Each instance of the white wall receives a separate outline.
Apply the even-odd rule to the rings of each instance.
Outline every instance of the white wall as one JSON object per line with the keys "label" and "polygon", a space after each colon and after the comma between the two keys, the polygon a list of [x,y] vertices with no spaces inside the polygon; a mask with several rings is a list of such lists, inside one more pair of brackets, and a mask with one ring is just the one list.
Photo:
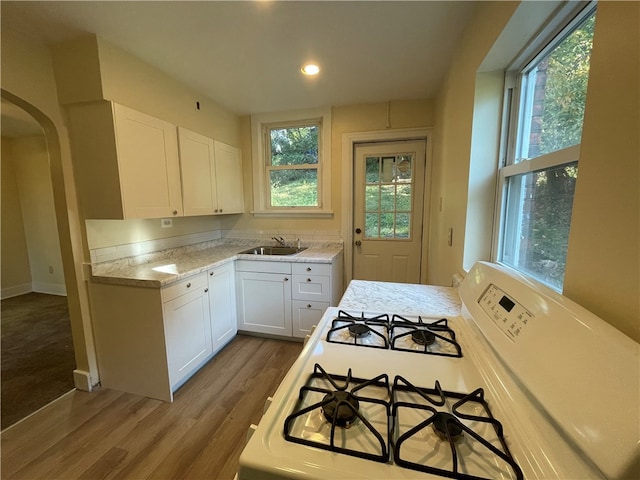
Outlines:
{"label": "white wall", "polygon": [[1,262],[1,278],[0,282],[2,299],[30,292],[31,288],[31,274],[21,206],[18,187],[11,157],[11,139],[2,137],[1,166],[1,215],[2,225],[0,229],[1,237],[0,242],[1,250],[0,254]]}
{"label": "white wall", "polygon": [[[428,284],[451,285],[453,275],[464,272],[465,248],[468,262],[473,258],[471,252],[475,247],[465,247],[466,242],[473,242],[478,229],[466,236],[467,220],[471,221],[469,209],[470,202],[475,202],[476,185],[472,185],[470,200],[470,177],[476,84],[478,70],[483,60],[518,6],[518,2],[478,2],[474,16],[462,39],[453,59],[445,81],[436,99],[437,113],[435,144],[434,187],[432,193],[432,221],[429,245],[430,249],[429,262],[431,267],[428,278]],[[453,243],[450,247],[447,242],[449,228],[453,228]],[[481,238],[486,239],[486,231],[492,228],[487,224]],[[474,140],[474,151],[482,147]],[[485,212],[484,217],[491,216],[491,212]],[[491,138],[490,143],[495,146],[495,139]]]}
{"label": "white wall", "polygon": [[26,238],[32,283],[32,291],[42,293],[66,295],[66,291],[62,260],[60,250],[59,236],[55,215],[48,152],[44,136],[12,138],[11,158],[2,160],[12,162],[18,188]]}
{"label": "white wall", "polygon": [[640,73],[640,2],[600,2],[598,6],[591,61],[580,157],[568,251],[564,292],[569,297],[609,322],[634,339],[640,342]]}

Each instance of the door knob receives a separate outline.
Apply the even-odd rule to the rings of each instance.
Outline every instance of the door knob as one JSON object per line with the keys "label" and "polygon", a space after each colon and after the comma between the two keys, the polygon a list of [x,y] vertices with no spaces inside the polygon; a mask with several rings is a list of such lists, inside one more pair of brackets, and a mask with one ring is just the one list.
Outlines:
{"label": "door knob", "polygon": [[358,240],[356,242],[355,240],[355,245],[357,246],[361,246],[361,242],[362,241]]}

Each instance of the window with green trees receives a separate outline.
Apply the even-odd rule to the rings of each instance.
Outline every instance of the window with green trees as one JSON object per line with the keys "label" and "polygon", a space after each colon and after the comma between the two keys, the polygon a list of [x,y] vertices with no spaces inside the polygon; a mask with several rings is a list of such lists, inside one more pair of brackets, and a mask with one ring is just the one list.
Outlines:
{"label": "window with green trees", "polygon": [[321,129],[321,122],[317,121],[298,123],[294,125],[266,125],[265,130],[265,139],[268,144],[266,149],[267,177],[270,207],[319,207],[319,171],[320,167],[319,148],[319,137]]}
{"label": "window with green trees", "polygon": [[516,133],[508,140],[506,164],[500,170],[500,181],[502,188],[502,216],[498,257],[500,261],[534,277],[561,292],[563,285],[574,193],[578,174],[578,159],[586,99],[590,57],[595,23],[595,4],[584,9],[530,61],[508,79],[506,97],[511,105],[510,130]]}

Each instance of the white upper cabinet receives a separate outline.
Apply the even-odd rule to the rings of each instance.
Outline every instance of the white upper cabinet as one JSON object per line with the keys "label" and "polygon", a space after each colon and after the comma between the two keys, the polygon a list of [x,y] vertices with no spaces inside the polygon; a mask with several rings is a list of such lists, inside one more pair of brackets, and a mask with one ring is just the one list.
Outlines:
{"label": "white upper cabinet", "polygon": [[195,215],[208,215],[216,213],[217,205],[217,196],[215,176],[214,149],[214,140],[182,127],[178,127],[178,133],[180,168],[182,180],[184,214],[188,216]]}
{"label": "white upper cabinet", "polygon": [[243,191],[241,153],[239,149],[178,126],[178,133],[183,195],[184,215],[197,215],[243,213]]}
{"label": "white upper cabinet", "polygon": [[83,211],[86,218],[111,219],[154,218],[178,216],[183,215],[177,140],[174,125],[168,122],[117,104],[108,102],[72,105],[69,111],[73,160]]}
{"label": "white upper cabinet", "polygon": [[244,209],[244,204],[242,168],[242,158],[240,149],[214,140],[215,160],[215,166],[217,185],[217,196],[219,213],[231,214],[232,213],[242,213]]}
{"label": "white upper cabinet", "polygon": [[243,186],[241,153],[239,149],[146,114],[118,104],[104,101],[92,103],[70,105],[69,110],[72,155],[81,204],[85,219],[104,219],[167,218],[171,217],[239,213],[243,213]]}
{"label": "white upper cabinet", "polygon": [[117,104],[113,104],[120,176],[125,218],[153,218],[182,215],[181,188],[177,144],[174,125],[159,119]]}

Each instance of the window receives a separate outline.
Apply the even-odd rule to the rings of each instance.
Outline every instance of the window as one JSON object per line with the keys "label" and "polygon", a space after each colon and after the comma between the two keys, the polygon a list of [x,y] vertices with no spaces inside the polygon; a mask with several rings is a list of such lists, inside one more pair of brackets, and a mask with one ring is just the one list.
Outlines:
{"label": "window", "polygon": [[507,72],[505,103],[508,111],[507,120],[506,158],[499,174],[501,192],[501,217],[498,246],[498,260],[539,280],[557,290],[562,291],[574,192],[578,174],[578,161],[586,96],[590,57],[595,21],[595,5],[590,5],[575,16],[528,62],[521,62],[519,69]]}
{"label": "window", "polygon": [[252,117],[254,178],[254,215],[263,215],[309,216],[314,215],[330,215],[330,192],[329,188],[330,170],[330,114],[326,111],[306,111],[302,112],[289,112]]}
{"label": "window", "polygon": [[268,207],[319,207],[318,193],[319,149],[319,133],[321,129],[321,120],[317,120],[289,126],[285,125],[265,125],[263,138],[268,144],[265,149],[266,153],[266,163],[269,199]]}
{"label": "window", "polygon": [[414,155],[397,155],[395,156],[367,157],[365,167],[365,227],[364,238],[369,239],[386,239],[405,240],[410,239],[410,225],[412,206],[413,177]]}

